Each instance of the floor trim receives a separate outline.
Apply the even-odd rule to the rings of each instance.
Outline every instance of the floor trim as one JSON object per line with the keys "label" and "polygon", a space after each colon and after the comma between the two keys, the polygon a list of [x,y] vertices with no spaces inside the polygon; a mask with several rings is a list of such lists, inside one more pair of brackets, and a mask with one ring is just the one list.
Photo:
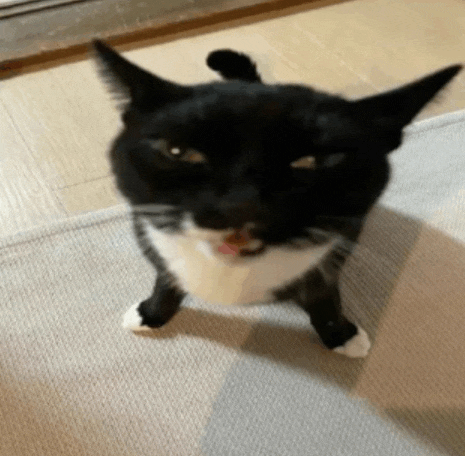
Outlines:
{"label": "floor trim", "polygon": [[[198,34],[200,29],[215,27],[219,29],[234,26],[235,21],[244,20],[251,22],[262,20],[264,15],[269,18],[345,2],[351,0],[165,0],[156,2],[136,0],[69,0],[65,0],[55,8],[47,8],[2,19],[2,27],[4,32],[0,38],[0,80],[27,72],[87,58],[89,49],[88,44],[95,37],[106,39],[110,44],[124,46],[128,49],[139,46],[141,41],[161,42],[175,39],[181,35]],[[51,2],[38,0],[36,6]]]}

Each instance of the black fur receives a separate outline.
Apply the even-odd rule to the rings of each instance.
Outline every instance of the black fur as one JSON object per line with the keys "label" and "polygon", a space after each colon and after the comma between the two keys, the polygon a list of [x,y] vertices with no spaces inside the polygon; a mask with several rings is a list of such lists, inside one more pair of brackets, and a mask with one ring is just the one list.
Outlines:
{"label": "black fur", "polygon": [[[123,116],[125,127],[113,144],[110,156],[119,189],[135,207],[151,204],[169,204],[176,209],[152,217],[152,223],[172,232],[181,231],[180,215],[187,210],[193,213],[198,226],[214,229],[241,228],[246,222],[255,222],[256,228],[251,232],[268,246],[294,243],[296,239],[312,237],[307,228],[318,228],[328,235],[337,234],[350,241],[330,254],[320,267],[283,289],[273,291],[279,299],[291,299],[306,310],[325,345],[332,348],[342,345],[357,333],[356,327],[343,316],[337,282],[339,271],[359,234],[367,214],[389,181],[388,154],[401,144],[403,129],[413,118],[462,67],[454,65],[395,90],[352,102],[302,85],[267,85],[262,83],[253,63],[247,56],[227,50],[215,51],[208,56],[207,64],[231,81],[182,86],[150,74],[129,62],[99,40],[94,43],[105,77],[110,80],[111,86],[125,101]],[[160,256],[149,247],[142,245],[159,274],[153,296],[143,303],[139,310],[148,326],[160,326],[173,315],[185,293],[179,287]],[[180,150],[193,147],[207,158],[203,163],[190,163],[172,159],[148,145],[161,137]],[[316,169],[294,169],[289,164],[307,154],[316,158]],[[144,237],[139,228],[137,211],[134,216],[137,237]]]}
{"label": "black fur", "polygon": [[252,82],[261,82],[261,78],[256,69],[256,66],[247,55],[241,54],[231,50],[218,50],[209,54],[207,58],[207,64],[211,69],[219,72],[224,79],[237,79]]}

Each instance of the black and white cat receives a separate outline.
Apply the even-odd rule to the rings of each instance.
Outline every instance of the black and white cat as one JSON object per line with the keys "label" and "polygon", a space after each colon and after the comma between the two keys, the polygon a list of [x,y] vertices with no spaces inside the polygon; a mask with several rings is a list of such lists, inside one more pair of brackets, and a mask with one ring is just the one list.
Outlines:
{"label": "black and white cat", "polygon": [[113,144],[110,157],[118,188],[132,205],[135,232],[140,246],[158,271],[153,294],[146,300],[131,307],[124,317],[124,326],[135,331],[159,327],[167,323],[179,308],[187,292],[214,303],[233,304],[261,303],[279,300],[293,301],[304,309],[325,346],[349,357],[364,357],[368,352],[370,343],[366,332],[343,316],[338,285],[339,271],[353,248],[367,214],[386,186],[389,178],[387,155],[401,144],[403,129],[414,117],[461,69],[460,65],[451,66],[393,91],[351,102],[301,85],[264,84],[248,56],[228,50],[213,51],[207,58],[208,66],[222,75],[227,81],[185,86],[164,80],[129,62],[100,40],[93,44],[104,75],[114,91],[124,99],[123,117],[124,128]]}

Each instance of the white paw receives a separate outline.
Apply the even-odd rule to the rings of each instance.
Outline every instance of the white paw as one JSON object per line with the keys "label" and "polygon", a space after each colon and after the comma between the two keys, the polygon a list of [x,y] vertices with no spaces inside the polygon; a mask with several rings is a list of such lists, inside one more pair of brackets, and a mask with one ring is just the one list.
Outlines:
{"label": "white paw", "polygon": [[142,325],[142,318],[138,311],[139,303],[137,303],[130,307],[130,308],[125,314],[123,318],[123,328],[131,330],[135,332],[146,331],[152,330],[150,326]]}
{"label": "white paw", "polygon": [[342,346],[335,348],[334,351],[340,354],[353,358],[359,358],[366,357],[370,349],[371,345],[369,338],[366,332],[361,328],[357,326],[358,333],[350,339]]}

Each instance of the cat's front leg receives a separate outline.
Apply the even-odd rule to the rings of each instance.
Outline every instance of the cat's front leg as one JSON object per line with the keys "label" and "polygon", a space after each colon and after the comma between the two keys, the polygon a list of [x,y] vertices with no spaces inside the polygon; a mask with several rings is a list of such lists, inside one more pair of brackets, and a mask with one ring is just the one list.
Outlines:
{"label": "cat's front leg", "polygon": [[173,317],[178,310],[183,299],[187,293],[180,290],[167,274],[158,274],[152,295],[147,299],[140,303],[134,305],[125,313],[123,321],[123,327],[135,331],[144,331],[163,326]]}
{"label": "cat's front leg", "polygon": [[350,321],[343,315],[340,302],[339,290],[335,284],[328,292],[326,296],[321,296],[317,298],[312,302],[307,302],[303,307],[310,317],[311,323],[315,330],[326,347],[340,354],[355,358],[363,357],[367,356],[371,345],[367,334],[361,327],[356,325]]}
{"label": "cat's front leg", "polygon": [[133,305],[125,314],[123,320],[123,327],[135,331],[144,331],[163,326],[172,318],[179,308],[182,301],[186,293],[177,286],[174,277],[167,269],[164,261],[156,249],[151,244],[146,234],[146,225],[143,218],[133,214],[133,227],[136,239],[142,251],[146,257],[152,264],[157,272],[157,276],[154,288],[151,296],[142,302]]}
{"label": "cat's front leg", "polygon": [[321,268],[313,270],[297,283],[288,288],[284,293],[283,298],[292,300],[305,310],[310,317],[311,323],[324,345],[328,348],[340,354],[350,357],[357,358],[367,356],[371,345],[367,334],[364,330],[347,319],[342,312],[341,300],[336,276],[332,276],[330,271],[325,271],[323,264]]}

